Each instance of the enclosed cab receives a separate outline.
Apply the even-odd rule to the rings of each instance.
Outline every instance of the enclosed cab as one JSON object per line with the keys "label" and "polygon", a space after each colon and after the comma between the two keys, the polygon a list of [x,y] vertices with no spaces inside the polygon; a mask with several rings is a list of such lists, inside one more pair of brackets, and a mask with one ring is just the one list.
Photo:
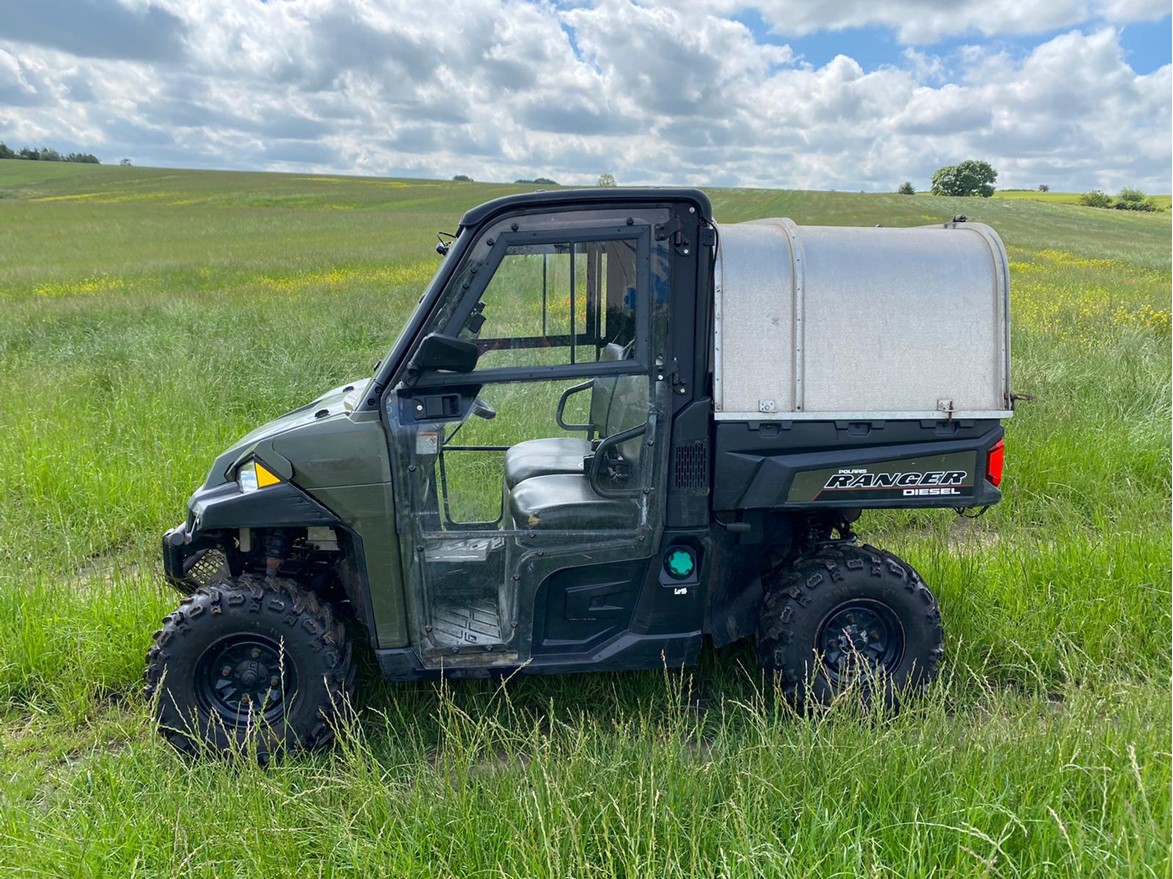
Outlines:
{"label": "enclosed cab", "polygon": [[794,699],[827,699],[854,685],[890,700],[931,680],[943,652],[937,602],[908,563],[857,541],[853,524],[864,509],[882,507],[983,507],[1000,500],[1002,420],[1010,416],[1007,255],[992,229],[959,221],[913,229],[803,227],[783,219],[717,226],[707,198],[696,190],[597,190],[536,193],[499,199],[467,212],[416,312],[372,377],[341,387],[253,432],[219,457],[188,505],[188,518],[163,538],[167,579],[190,597],[168,618],[149,656],[147,677],[165,734],[180,747],[233,748],[254,732],[266,747],[313,746],[328,740],[336,703],[352,686],[352,645],[370,646],[384,674],[393,679],[636,669],[693,662],[706,638],[718,646],[753,635],[759,659]]}

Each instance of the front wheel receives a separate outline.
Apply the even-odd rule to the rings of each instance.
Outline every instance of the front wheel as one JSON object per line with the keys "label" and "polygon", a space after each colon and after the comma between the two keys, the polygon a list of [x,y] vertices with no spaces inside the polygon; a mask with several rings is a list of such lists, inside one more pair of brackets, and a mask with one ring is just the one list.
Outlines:
{"label": "front wheel", "polygon": [[184,600],[176,611],[166,617],[147,656],[146,693],[154,698],[160,732],[181,751],[237,752],[253,743],[262,758],[281,750],[311,749],[326,744],[333,736],[332,720],[341,703],[350,696],[353,684],[353,661],[343,625],[336,620],[330,607],[291,582],[244,575],[232,582],[202,587]]}
{"label": "front wheel", "polygon": [[886,704],[893,705],[900,694],[923,689],[936,675],[943,652],[943,634],[937,601],[914,569],[893,555],[873,547],[833,544],[799,557],[794,563],[767,579],[756,635],[757,656],[762,667],[777,674],[787,696],[797,704],[809,700],[826,705],[857,681],[867,694],[880,692]]}

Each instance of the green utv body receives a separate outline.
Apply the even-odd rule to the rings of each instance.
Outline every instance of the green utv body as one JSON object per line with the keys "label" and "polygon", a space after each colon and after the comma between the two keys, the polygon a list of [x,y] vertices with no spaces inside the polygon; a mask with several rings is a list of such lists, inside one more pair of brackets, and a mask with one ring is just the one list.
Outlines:
{"label": "green utv body", "polygon": [[803,227],[782,219],[716,226],[705,194],[684,188],[538,192],[499,199],[469,211],[413,316],[373,376],[338,388],[252,432],[219,457],[189,502],[187,519],[163,537],[165,577],[187,596],[157,635],[146,670],[162,730],[181,749],[233,750],[254,735],[263,751],[328,742],[333,715],[354,686],[351,644],[370,646],[384,675],[394,680],[664,667],[694,662],[706,637],[716,647],[753,635],[759,660],[793,699],[827,701],[860,678],[866,692],[891,700],[932,680],[943,652],[937,602],[911,566],[856,539],[851,526],[865,507],[984,507],[1000,500],[1003,419],[1010,417],[1007,260],[992,229],[959,221],[914,229]]}

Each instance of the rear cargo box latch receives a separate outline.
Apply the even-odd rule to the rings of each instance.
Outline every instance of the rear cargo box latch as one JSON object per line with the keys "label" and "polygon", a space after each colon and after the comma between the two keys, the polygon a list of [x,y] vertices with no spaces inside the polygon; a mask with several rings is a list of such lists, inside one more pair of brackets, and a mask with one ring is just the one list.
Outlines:
{"label": "rear cargo box latch", "polygon": [[947,418],[952,420],[954,409],[953,401],[950,399],[938,399],[937,404],[937,410],[945,413]]}
{"label": "rear cargo box latch", "polygon": [[772,413],[777,411],[776,403],[775,400],[764,400],[759,400],[759,412],[764,413]]}

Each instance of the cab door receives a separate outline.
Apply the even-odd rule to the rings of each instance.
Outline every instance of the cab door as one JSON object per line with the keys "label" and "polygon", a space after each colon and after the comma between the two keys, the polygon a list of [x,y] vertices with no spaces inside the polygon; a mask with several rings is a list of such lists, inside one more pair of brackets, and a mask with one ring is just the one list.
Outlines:
{"label": "cab door", "polygon": [[669,281],[666,245],[654,233],[670,216],[666,207],[629,210],[566,211],[506,218],[482,230],[428,320],[404,377],[384,398],[396,490],[396,525],[403,553],[412,641],[426,667],[513,665],[530,658],[535,634],[569,651],[589,649],[626,629],[661,527],[669,386],[663,371]]}

